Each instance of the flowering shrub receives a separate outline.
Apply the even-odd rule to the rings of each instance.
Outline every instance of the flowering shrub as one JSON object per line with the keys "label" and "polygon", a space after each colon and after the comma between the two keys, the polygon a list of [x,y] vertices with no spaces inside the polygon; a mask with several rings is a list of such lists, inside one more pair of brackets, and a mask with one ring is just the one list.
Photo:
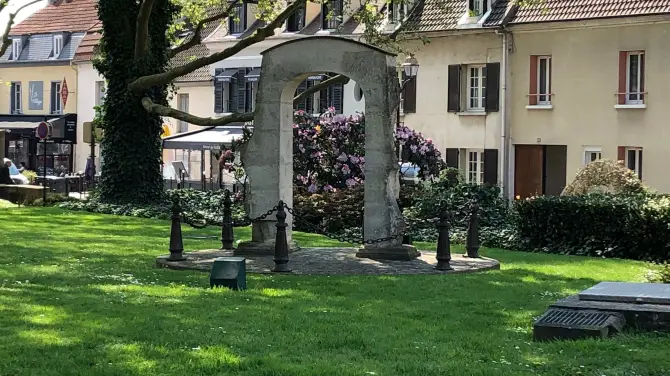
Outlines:
{"label": "flowering shrub", "polygon": [[591,193],[614,193],[633,194],[645,192],[646,188],[638,177],[634,172],[623,165],[623,162],[604,159],[599,159],[590,163],[579,171],[573,181],[565,187],[561,195],[581,195]]}
{"label": "flowering shrub", "polygon": [[[365,116],[343,116],[334,114],[334,108],[317,118],[300,111],[295,112],[293,129],[294,137],[293,165],[295,186],[307,188],[310,193],[321,191],[327,192],[340,188],[351,188],[362,184],[364,180],[365,156]],[[396,143],[403,148],[406,161],[420,168],[420,179],[428,180],[437,175],[443,166],[440,153],[435,147],[432,141],[404,126],[396,128]],[[219,162],[222,169],[234,170],[235,151],[250,138],[252,132],[248,132],[241,140],[222,152]]]}

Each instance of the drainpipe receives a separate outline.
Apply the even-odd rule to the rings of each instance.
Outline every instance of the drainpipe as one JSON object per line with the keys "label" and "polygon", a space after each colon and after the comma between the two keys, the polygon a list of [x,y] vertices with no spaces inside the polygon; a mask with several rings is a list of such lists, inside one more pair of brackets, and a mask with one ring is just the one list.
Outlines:
{"label": "drainpipe", "polygon": [[509,156],[508,117],[507,108],[508,96],[507,83],[509,59],[509,32],[503,28],[496,30],[496,34],[502,36],[502,56],[501,69],[502,73],[501,78],[501,87],[502,91],[501,104],[500,147],[500,158],[501,162],[499,166],[499,175],[501,179],[502,196],[506,198],[510,198],[509,175]]}

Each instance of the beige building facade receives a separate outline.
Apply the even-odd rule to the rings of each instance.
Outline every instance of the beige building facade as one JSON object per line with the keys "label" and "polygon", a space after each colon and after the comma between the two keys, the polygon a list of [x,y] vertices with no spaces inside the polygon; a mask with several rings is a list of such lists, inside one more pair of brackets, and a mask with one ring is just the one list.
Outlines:
{"label": "beige building facade", "polygon": [[[442,151],[449,167],[460,168],[469,182],[499,184],[508,198],[559,194],[581,168],[593,160],[603,158],[619,160],[636,173],[648,186],[662,192],[670,192],[670,178],[664,173],[663,165],[670,155],[670,148],[665,144],[664,103],[670,99],[662,90],[670,84],[670,75],[664,72],[670,61],[670,7],[643,0],[628,2],[625,8],[615,1],[603,1],[597,11],[577,3],[563,0],[546,0],[542,5],[520,7],[507,0],[479,1],[480,16],[473,19],[472,2],[450,1],[451,12],[432,12],[432,0],[427,0],[410,17],[416,32],[429,41],[426,45],[417,39],[406,44],[413,51],[421,66],[416,81],[416,112],[404,115],[405,124],[431,138]],[[498,102],[491,106],[491,97]]]}
{"label": "beige building facade", "polygon": [[[522,25],[511,28],[515,43],[515,52],[511,54],[510,107],[511,141],[515,149],[514,155],[521,160],[514,162],[516,190],[517,195],[527,195],[549,189],[554,193],[561,187],[547,187],[563,180],[568,181],[590,161],[601,158],[621,160],[641,177],[646,184],[662,192],[670,192],[670,180],[664,166],[670,158],[670,147],[665,140],[670,133],[666,125],[670,95],[664,90],[670,86],[670,75],[666,72],[670,61],[670,15],[625,19],[593,20],[578,23],[570,22]],[[546,94],[540,102],[531,100],[533,94],[537,94],[538,80],[537,76],[548,83]]]}

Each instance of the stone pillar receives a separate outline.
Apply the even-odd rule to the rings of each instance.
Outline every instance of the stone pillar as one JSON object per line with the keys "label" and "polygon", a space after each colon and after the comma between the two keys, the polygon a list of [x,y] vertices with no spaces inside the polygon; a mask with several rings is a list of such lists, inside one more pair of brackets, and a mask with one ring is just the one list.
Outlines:
{"label": "stone pillar", "polygon": [[[293,204],[293,196],[292,192],[293,178],[292,162],[293,156],[293,109],[292,101],[295,90],[299,83],[288,83],[280,77],[276,79],[271,70],[264,70],[260,80],[254,122],[254,133],[249,142],[242,150],[241,157],[250,188],[247,193],[248,215],[253,219],[265,214],[282,200],[290,208]],[[239,243],[234,255],[273,255],[276,235],[276,217],[272,213],[266,219],[252,223],[252,241]],[[286,236],[290,251],[297,247],[292,241],[292,217],[289,213],[287,220]],[[270,62],[263,61],[263,65]]]}
{"label": "stone pillar", "polygon": [[[375,76],[385,77],[381,91],[376,93],[382,98],[374,98],[366,92],[365,178],[364,225],[364,241],[372,241],[403,233],[406,226],[397,202],[399,195],[399,167],[395,144],[394,132],[396,123],[396,109],[399,104],[399,84],[395,67],[395,61],[392,57],[393,65],[388,65],[381,67],[369,67],[373,69],[383,70]],[[411,260],[421,255],[414,246],[402,244],[402,236],[398,236],[380,243],[365,244],[357,253],[358,257],[377,259],[404,260]]]}

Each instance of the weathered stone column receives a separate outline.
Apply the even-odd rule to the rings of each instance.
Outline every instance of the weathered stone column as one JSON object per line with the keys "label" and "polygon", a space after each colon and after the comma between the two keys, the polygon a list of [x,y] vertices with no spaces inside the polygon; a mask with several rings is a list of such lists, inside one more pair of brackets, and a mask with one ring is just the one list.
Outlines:
{"label": "weathered stone column", "polygon": [[[241,157],[249,184],[249,191],[247,195],[248,214],[253,219],[265,214],[281,200],[291,208],[293,204],[293,170],[292,166],[293,152],[293,109],[292,98],[299,81],[295,84],[288,82],[282,73],[266,67],[273,65],[271,57],[264,57],[258,93],[256,99],[256,108],[254,122],[254,132],[248,144],[242,150]],[[274,214],[263,220],[252,223],[252,241],[240,243],[235,251],[235,255],[273,255],[276,235],[276,218]],[[289,213],[287,220],[286,237],[292,251],[295,247],[292,238],[292,217]]]}
{"label": "weathered stone column", "polygon": [[[365,176],[364,229],[364,241],[373,241],[402,233],[407,228],[397,202],[399,195],[399,168],[395,145],[396,108],[399,104],[399,86],[394,57],[390,57],[384,66],[372,66],[367,69],[381,71],[379,72],[370,72],[372,76],[383,77],[381,91],[372,93],[380,96],[380,98],[374,98],[366,92]],[[411,260],[421,255],[414,246],[402,244],[402,235],[379,243],[365,244],[359,251],[356,256],[373,259]]]}

